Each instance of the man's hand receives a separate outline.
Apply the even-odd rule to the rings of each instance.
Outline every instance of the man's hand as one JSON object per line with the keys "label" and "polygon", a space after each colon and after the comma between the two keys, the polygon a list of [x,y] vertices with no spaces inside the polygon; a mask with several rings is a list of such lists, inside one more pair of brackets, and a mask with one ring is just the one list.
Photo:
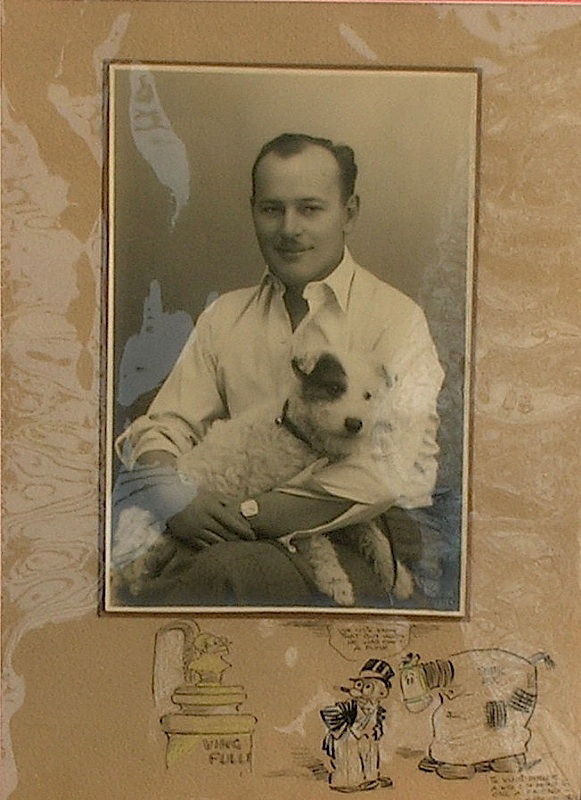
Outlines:
{"label": "man's hand", "polygon": [[198,549],[225,541],[256,540],[256,535],[249,523],[239,512],[237,506],[230,503],[217,494],[204,491],[200,491],[189,505],[180,512],[168,520],[167,527],[172,535],[190,546]]}

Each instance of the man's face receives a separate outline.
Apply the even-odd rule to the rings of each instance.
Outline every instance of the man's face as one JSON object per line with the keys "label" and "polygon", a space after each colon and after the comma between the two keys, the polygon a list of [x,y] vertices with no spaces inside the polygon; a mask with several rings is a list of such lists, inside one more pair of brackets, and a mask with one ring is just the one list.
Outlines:
{"label": "man's face", "polygon": [[354,195],[345,202],[342,197],[339,167],[332,153],[317,145],[309,145],[301,152],[284,158],[271,152],[260,161],[257,167],[252,211],[256,234],[262,254],[271,271],[288,287],[303,288],[308,282],[323,279],[338,265],[343,255],[345,233],[350,231],[358,213],[358,198]]}
{"label": "man's face", "polygon": [[353,698],[371,702],[387,697],[389,694],[389,689],[383,681],[374,678],[360,679],[352,679],[352,686],[349,688],[342,687],[342,690],[349,694]]}

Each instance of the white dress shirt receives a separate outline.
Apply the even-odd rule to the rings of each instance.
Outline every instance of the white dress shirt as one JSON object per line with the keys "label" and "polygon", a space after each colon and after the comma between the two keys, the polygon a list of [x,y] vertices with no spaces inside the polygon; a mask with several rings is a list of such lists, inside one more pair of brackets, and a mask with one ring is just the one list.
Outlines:
{"label": "white dress shirt", "polygon": [[369,518],[393,505],[409,508],[430,505],[437,472],[437,425],[436,401],[444,377],[423,312],[414,301],[356,264],[347,249],[341,262],[327,278],[307,284],[303,293],[309,311],[293,332],[284,302],[285,285],[267,271],[258,286],[228,292],[203,311],[178,360],[145,416],[136,419],[115,443],[124,465],[131,467],[144,452],[163,449],[178,456],[200,440],[215,419],[233,417],[258,402],[279,399],[281,408],[293,379],[290,362],[294,353],[302,349],[336,345],[369,354],[397,379],[390,393],[390,433],[386,432],[383,452],[347,459],[331,464],[322,458],[279,490],[302,496],[349,499],[357,505],[332,524],[318,528],[328,530],[362,518]]}

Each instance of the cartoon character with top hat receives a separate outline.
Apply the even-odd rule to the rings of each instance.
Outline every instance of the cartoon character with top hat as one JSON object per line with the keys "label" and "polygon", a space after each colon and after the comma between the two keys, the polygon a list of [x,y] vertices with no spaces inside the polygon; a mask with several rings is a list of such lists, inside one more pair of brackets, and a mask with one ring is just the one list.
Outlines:
{"label": "cartoon character with top hat", "polygon": [[386,712],[379,702],[388,696],[394,672],[388,662],[377,659],[369,659],[362,667],[358,677],[351,679],[352,687],[341,687],[341,691],[346,692],[351,699],[322,709],[320,713],[328,731],[323,741],[323,750],[331,758],[331,771],[329,777],[330,788],[343,792],[355,792],[394,785],[390,778],[380,775],[379,739],[383,736]]}

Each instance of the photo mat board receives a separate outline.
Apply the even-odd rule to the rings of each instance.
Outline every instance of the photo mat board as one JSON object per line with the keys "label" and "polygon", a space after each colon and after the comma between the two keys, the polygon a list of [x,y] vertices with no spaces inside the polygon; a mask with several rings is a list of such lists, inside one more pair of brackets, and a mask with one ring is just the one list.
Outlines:
{"label": "photo mat board", "polygon": [[[465,612],[468,460],[468,424],[478,102],[478,70],[288,68],[113,62],[108,65],[108,220],[107,379],[105,429],[105,611],[279,610],[460,615]],[[119,437],[136,419],[144,415],[175,364],[202,311],[226,293],[259,284],[266,268],[253,231],[250,172],[261,145],[282,133],[304,133],[352,146],[358,167],[357,190],[362,207],[346,245],[357,263],[421,307],[445,377],[438,399],[438,471],[431,507],[398,509],[395,527],[413,531],[416,549],[401,556],[414,581],[412,597],[387,596],[359,605],[279,604],[257,600],[248,603],[174,602],[111,589],[135,552],[142,555],[163,528],[163,521],[142,518],[151,512],[151,490],[160,475],[121,468]],[[254,369],[250,359],[243,369]]]}
{"label": "photo mat board", "polygon": [[[397,675],[384,706],[388,713],[379,743],[381,774],[394,785],[365,793],[366,797],[428,798],[431,800],[579,800],[581,788],[578,546],[579,165],[578,70],[581,8],[563,4],[6,1],[3,4],[3,584],[2,797],[8,800],[329,800],[337,795],[328,780],[337,774],[323,746],[328,731],[320,712],[347,697],[340,687],[350,687],[368,658],[388,661]],[[471,402],[468,610],[463,620],[325,614],[99,614],[102,574],[99,569],[103,62],[108,58],[152,62],[479,68],[482,71],[479,185]],[[434,711],[456,707],[438,703],[412,715],[401,697],[402,662],[411,651],[424,662],[453,661],[458,653],[504,652],[535,663],[537,697],[532,716],[526,718],[525,764],[511,772],[481,771],[482,760],[499,754],[464,751],[491,738],[457,736],[459,724],[483,733],[487,719],[502,720],[502,705],[463,715],[448,729],[461,749],[450,760],[480,767],[445,776],[418,768],[435,755]],[[251,743],[223,730],[169,765],[167,726],[160,719],[181,711],[170,697],[184,683],[182,652],[161,647],[179,636],[178,625],[203,642],[227,639],[222,689],[234,688],[241,703],[238,721],[255,726]],[[510,735],[507,755],[523,755],[522,740]],[[469,701],[484,699],[481,681]]]}

